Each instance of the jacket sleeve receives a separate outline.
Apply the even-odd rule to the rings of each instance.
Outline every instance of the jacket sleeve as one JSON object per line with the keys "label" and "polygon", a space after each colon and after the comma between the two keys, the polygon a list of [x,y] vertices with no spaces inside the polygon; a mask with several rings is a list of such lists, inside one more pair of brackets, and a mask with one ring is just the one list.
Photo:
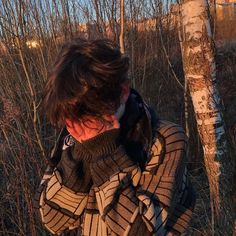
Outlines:
{"label": "jacket sleeve", "polygon": [[143,192],[146,195],[152,195],[159,203],[162,209],[162,221],[167,232],[167,235],[179,235],[185,231],[190,221],[195,203],[195,195],[188,178],[186,165],[187,163],[187,145],[188,139],[181,127],[171,122],[161,121],[158,129],[157,130],[155,140],[152,147],[150,158],[147,164],[140,180],[140,184]]}
{"label": "jacket sleeve", "polygon": [[[62,184],[60,180],[60,176],[59,171],[55,170],[50,174],[46,171],[37,193],[38,197],[38,206],[42,222],[49,231],[53,234],[58,234],[58,235],[66,229],[71,229],[79,227],[81,224],[81,219],[87,200],[87,195],[82,193],[76,193]],[[47,176],[49,178],[44,178]]]}
{"label": "jacket sleeve", "polygon": [[[127,235],[132,232],[132,235],[179,235],[187,226],[191,213],[182,203],[184,199],[186,181],[183,179],[186,177],[185,168],[186,137],[181,128],[171,123],[166,131],[171,138],[163,138],[163,143],[156,139],[152,148],[152,153],[143,173],[140,169],[128,156],[121,144],[112,154],[100,157],[90,165],[94,185],[96,186],[95,191],[97,201],[100,214],[107,225],[116,235]],[[179,214],[173,216],[173,220],[170,216],[178,209],[184,217],[180,219]],[[141,225],[145,225],[145,233],[139,234]],[[175,208],[179,203],[179,208]],[[173,138],[170,134],[174,134]]]}
{"label": "jacket sleeve", "polygon": [[143,179],[141,170],[137,164],[133,163],[127,155],[123,147],[124,146],[119,146],[113,154],[101,157],[91,164],[91,170],[93,182],[96,188],[94,188],[99,211],[102,218],[110,230],[116,235],[151,235],[155,234],[162,236],[166,235],[166,230],[164,226],[166,221],[167,211],[162,206],[157,199],[150,196],[154,194],[154,190],[151,194],[143,189],[143,187],[140,183],[141,179],[143,181],[144,189],[147,183],[146,179]]}
{"label": "jacket sleeve", "polygon": [[35,203],[40,215],[43,225],[53,234],[60,235],[63,231],[67,230],[71,230],[75,228],[79,228],[81,226],[83,214],[86,204],[87,204],[88,194],[80,192],[75,191],[64,184],[65,176],[65,172],[63,178],[62,177],[63,171],[61,170],[67,169],[67,175],[72,175],[74,163],[72,161],[68,160],[65,161],[62,156],[58,164],[54,167],[48,165],[35,196]]}
{"label": "jacket sleeve", "polygon": [[[95,161],[91,163],[91,170],[97,204],[100,215],[111,232],[115,235],[149,235],[149,232],[144,224],[140,214],[139,200],[136,194],[136,188],[132,180],[136,181],[140,180],[141,172],[138,166],[130,160],[125,151],[123,146],[119,146],[114,152],[106,156],[102,156]],[[144,231],[142,234],[138,234],[139,230]],[[140,226],[145,226],[145,228],[140,229]]]}

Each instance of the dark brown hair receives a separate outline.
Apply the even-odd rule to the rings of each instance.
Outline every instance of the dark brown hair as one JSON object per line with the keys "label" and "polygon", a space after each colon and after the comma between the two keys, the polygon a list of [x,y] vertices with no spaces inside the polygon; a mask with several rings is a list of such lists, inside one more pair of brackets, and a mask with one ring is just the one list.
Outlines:
{"label": "dark brown hair", "polygon": [[108,40],[85,40],[77,39],[64,45],[59,54],[54,65],[45,88],[44,101],[44,109],[51,123],[59,127],[65,125],[65,120],[68,119],[72,121],[80,121],[85,116],[91,116],[96,117],[101,120],[103,120],[102,115],[107,114],[105,115],[113,114],[120,105],[121,85],[127,79],[127,75],[129,66],[129,59],[122,55],[117,45]]}

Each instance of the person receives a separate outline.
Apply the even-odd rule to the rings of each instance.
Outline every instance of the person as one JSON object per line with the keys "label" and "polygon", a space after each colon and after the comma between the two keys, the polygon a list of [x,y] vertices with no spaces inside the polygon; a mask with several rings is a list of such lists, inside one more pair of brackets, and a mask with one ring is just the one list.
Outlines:
{"label": "person", "polygon": [[43,225],[53,234],[62,235],[90,235],[94,236],[119,235],[143,236],[148,235],[179,235],[185,231],[191,218],[194,206],[195,196],[188,178],[186,166],[187,160],[186,150],[187,144],[187,138],[183,130],[179,125],[158,119],[156,114],[144,101],[141,95],[134,89],[130,87],[130,81],[128,77],[129,59],[121,53],[117,45],[108,40],[85,40],[77,39],[69,43],[65,44],[60,51],[45,88],[44,107],[46,114],[53,125],[62,128],[49,159],[47,168],[36,194],[36,202]]}

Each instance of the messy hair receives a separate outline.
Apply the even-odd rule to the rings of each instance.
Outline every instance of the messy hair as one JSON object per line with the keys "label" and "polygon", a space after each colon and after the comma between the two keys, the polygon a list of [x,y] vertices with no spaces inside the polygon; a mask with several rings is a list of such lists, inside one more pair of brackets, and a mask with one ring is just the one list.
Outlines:
{"label": "messy hair", "polygon": [[93,116],[100,120],[103,120],[103,115],[107,115],[114,114],[120,104],[121,88],[121,84],[127,80],[127,76],[129,65],[129,60],[127,56],[122,55],[118,46],[109,40],[85,40],[77,39],[64,45],[59,53],[52,69],[48,80],[46,84],[44,98],[44,108],[48,118],[53,125],[60,127],[64,125],[67,119],[71,121],[81,121],[83,117]]}

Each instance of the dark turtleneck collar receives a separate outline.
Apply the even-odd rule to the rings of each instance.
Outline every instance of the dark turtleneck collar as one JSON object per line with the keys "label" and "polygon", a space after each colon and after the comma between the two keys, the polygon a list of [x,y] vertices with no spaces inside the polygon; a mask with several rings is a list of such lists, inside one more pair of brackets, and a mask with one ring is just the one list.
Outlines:
{"label": "dark turtleneck collar", "polygon": [[89,139],[81,143],[77,141],[75,141],[74,153],[79,155],[86,159],[92,158],[113,153],[119,145],[119,139],[120,129],[113,129],[104,132],[95,136],[95,137]]}

